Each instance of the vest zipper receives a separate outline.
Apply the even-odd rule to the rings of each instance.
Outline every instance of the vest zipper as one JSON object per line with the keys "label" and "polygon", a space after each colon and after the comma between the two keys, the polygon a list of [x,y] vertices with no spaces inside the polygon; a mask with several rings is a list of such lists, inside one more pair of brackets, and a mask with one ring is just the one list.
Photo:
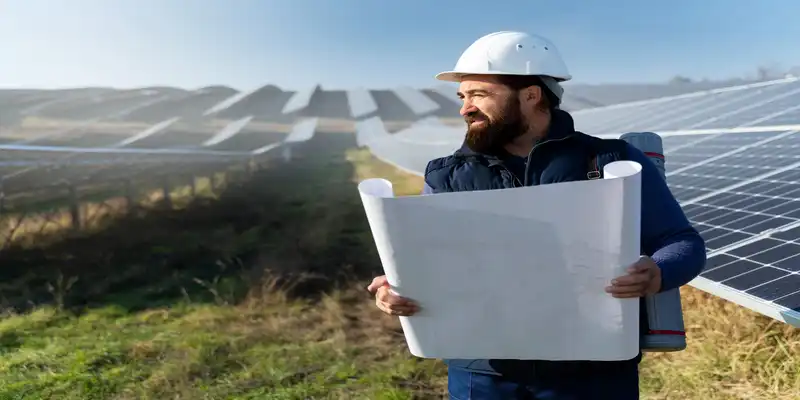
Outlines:
{"label": "vest zipper", "polygon": [[529,174],[529,169],[532,156],[535,150],[540,146],[547,143],[566,140],[571,138],[575,136],[574,134],[557,139],[545,140],[545,141],[535,144],[529,153],[526,159],[526,164],[524,180],[524,186],[528,186]]}
{"label": "vest zipper", "polygon": [[514,183],[514,187],[524,187],[524,186],[523,182],[519,180],[517,176],[509,169],[502,165],[498,165],[506,171],[512,176]]}

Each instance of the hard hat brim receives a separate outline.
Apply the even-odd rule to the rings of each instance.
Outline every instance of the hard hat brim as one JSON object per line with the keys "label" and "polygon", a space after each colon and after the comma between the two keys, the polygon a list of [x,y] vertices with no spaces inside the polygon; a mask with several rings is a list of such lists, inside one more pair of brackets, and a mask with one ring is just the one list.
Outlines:
{"label": "hard hat brim", "polygon": [[[445,71],[439,73],[435,75],[435,79],[443,81],[456,82],[461,82],[462,78],[466,75],[507,75],[512,76],[517,74],[490,73],[470,72]],[[566,76],[552,77],[558,82],[562,82],[571,80],[571,74]]]}
{"label": "hard hat brim", "polygon": [[435,79],[443,81],[456,82],[460,82],[464,74],[459,72],[453,71],[444,71],[446,72],[441,72],[435,75]]}

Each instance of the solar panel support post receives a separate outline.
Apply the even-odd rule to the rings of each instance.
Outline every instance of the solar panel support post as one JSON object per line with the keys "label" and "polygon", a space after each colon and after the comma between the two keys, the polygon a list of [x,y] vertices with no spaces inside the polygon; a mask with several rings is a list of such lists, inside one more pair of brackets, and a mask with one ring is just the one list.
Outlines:
{"label": "solar panel support post", "polygon": [[286,163],[290,162],[292,158],[291,144],[287,144],[287,145],[282,146],[282,151],[283,161]]}
{"label": "solar panel support post", "polygon": [[218,176],[216,172],[212,172],[210,176],[209,177],[209,184],[212,194],[215,193],[215,190],[218,184]]}
{"label": "solar panel support post", "polygon": [[72,229],[76,231],[80,229],[82,224],[81,217],[79,200],[78,193],[77,189],[75,185],[69,184],[68,186],[69,208],[71,219],[71,223]]}
{"label": "solar panel support post", "polygon": [[189,179],[190,189],[190,194],[193,199],[195,197],[197,192],[196,189],[196,178],[194,175],[190,175]]}
{"label": "solar panel support post", "polygon": [[168,209],[172,209],[171,193],[170,182],[168,176],[164,176],[162,180],[162,184],[163,198],[164,206]]}
{"label": "solar panel support post", "polygon": [[0,215],[4,214],[6,210],[5,200],[4,185],[4,180],[0,178]]}
{"label": "solar panel support post", "polygon": [[132,181],[129,179],[124,180],[124,193],[126,201],[126,206],[128,213],[134,210],[136,206],[135,196],[136,196],[135,192],[135,188]]}
{"label": "solar panel support post", "polygon": [[255,170],[255,163],[254,158],[250,157],[246,162],[245,165],[245,169],[246,177],[249,177],[248,178],[252,176]]}

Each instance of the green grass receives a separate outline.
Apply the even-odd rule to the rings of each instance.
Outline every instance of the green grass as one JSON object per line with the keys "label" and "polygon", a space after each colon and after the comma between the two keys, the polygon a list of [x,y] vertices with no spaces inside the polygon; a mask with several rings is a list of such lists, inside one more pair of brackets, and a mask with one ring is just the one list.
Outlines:
{"label": "green grass", "polygon": [[[295,152],[297,158],[288,165],[271,159],[248,182],[230,182],[223,193],[191,202],[179,198],[177,210],[151,209],[111,219],[82,236],[50,232],[47,237],[27,238],[0,255],[0,299],[9,311],[0,321],[0,399],[436,399],[446,392],[446,370],[439,360],[422,360],[409,355],[397,319],[380,314],[363,288],[381,268],[356,188],[359,179],[378,176],[390,179],[400,194],[417,193],[422,181],[375,160],[365,150],[353,150],[350,135],[324,134]],[[687,287],[683,292],[690,349],[676,354],[646,355],[642,367],[642,398],[650,399],[800,399],[800,337],[798,331]]]}
{"label": "green grass", "polygon": [[[403,356],[400,348],[381,361],[371,358],[382,341],[371,343],[362,336],[363,328],[353,337],[348,320],[338,318],[341,298],[324,297],[319,303],[289,306],[279,299],[265,298],[236,307],[189,304],[132,313],[111,305],[79,316],[68,316],[49,308],[41,308],[28,315],[7,318],[0,326],[4,354],[0,364],[0,398],[41,398],[86,399],[127,398],[133,399],[170,398],[199,399],[204,398],[263,398],[290,399],[317,398],[337,395],[343,398],[365,395],[372,398],[394,394],[396,398],[407,398],[407,392],[393,390],[393,384],[424,375],[424,379],[440,374],[440,370],[421,367],[417,361]],[[328,310],[332,318],[309,310],[320,307]]]}

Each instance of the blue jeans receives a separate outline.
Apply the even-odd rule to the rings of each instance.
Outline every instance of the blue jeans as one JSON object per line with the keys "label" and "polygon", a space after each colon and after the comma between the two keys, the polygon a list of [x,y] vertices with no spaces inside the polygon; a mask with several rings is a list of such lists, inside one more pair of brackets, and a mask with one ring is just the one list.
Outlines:
{"label": "blue jeans", "polygon": [[537,362],[536,370],[514,378],[480,373],[453,367],[448,368],[448,391],[451,400],[584,400],[639,400],[639,384],[638,363],[614,363],[605,367],[596,365],[592,368],[579,366],[566,369],[544,362]]}

